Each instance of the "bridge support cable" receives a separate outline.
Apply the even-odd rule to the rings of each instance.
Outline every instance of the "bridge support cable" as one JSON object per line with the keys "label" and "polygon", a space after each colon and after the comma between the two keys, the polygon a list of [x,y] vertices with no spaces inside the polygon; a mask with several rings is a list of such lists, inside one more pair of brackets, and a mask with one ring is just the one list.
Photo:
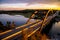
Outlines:
{"label": "bridge support cable", "polygon": [[35,13],[36,15],[38,11],[35,11],[30,17],[26,23],[28,23],[30,20],[31,19],[35,16]]}
{"label": "bridge support cable", "polygon": [[46,20],[46,17],[47,19],[49,12],[52,10],[50,9],[47,13],[43,21],[42,25],[40,29],[40,33],[41,32],[44,26],[44,24]]}

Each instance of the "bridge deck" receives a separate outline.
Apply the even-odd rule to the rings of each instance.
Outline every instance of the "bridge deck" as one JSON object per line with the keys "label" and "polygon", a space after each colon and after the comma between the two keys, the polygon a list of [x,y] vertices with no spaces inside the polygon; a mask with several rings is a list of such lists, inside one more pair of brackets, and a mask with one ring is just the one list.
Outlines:
{"label": "bridge deck", "polygon": [[[31,23],[26,24],[13,29],[6,31],[2,33],[0,33],[0,39],[5,40],[13,40],[19,37],[21,37],[25,39],[29,38],[31,36],[37,32],[41,27],[43,22],[43,20],[38,20],[38,21]],[[44,22],[43,27],[47,25],[50,21],[52,19],[57,15],[55,14],[50,16],[48,16],[45,20],[47,21]]]}

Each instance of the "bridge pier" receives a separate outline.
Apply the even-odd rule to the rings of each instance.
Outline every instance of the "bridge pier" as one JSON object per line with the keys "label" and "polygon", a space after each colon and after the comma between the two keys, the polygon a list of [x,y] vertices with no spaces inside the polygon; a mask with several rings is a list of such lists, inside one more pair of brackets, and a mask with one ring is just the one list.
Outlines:
{"label": "bridge pier", "polygon": [[23,36],[22,40],[28,40],[27,35],[27,29],[28,31],[27,27],[26,29],[22,31],[22,36]]}
{"label": "bridge pier", "polygon": [[36,34],[32,35],[30,40],[37,40],[35,35]]}
{"label": "bridge pier", "polygon": [[41,40],[41,35],[39,30],[35,33],[36,35],[37,40]]}

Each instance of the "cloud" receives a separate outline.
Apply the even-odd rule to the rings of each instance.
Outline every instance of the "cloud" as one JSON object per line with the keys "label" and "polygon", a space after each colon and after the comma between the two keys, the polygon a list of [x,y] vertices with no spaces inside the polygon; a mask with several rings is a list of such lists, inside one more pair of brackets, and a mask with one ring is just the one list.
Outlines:
{"label": "cloud", "polygon": [[[59,7],[60,9],[60,0],[0,0],[0,6],[1,10],[3,8],[13,8],[11,7],[16,8],[26,8],[31,9],[32,8],[33,9],[37,8],[38,9],[43,7],[44,8],[48,8],[46,7],[50,8],[50,7],[54,8],[55,6],[55,8]],[[35,5],[35,8],[34,7]]]}
{"label": "cloud", "polygon": [[[27,0],[0,0],[0,3],[27,3]],[[29,1],[30,0],[28,0],[28,1]]]}
{"label": "cloud", "polygon": [[52,4],[56,3],[59,4],[60,0],[0,0],[0,3],[42,3],[51,4],[54,3]]}
{"label": "cloud", "polygon": [[57,5],[59,6],[60,4],[60,0],[0,0],[0,4],[6,4],[4,3],[9,4],[20,3],[28,3],[28,5],[37,4],[48,4],[52,5],[50,4]]}
{"label": "cloud", "polygon": [[53,4],[60,5],[60,0],[33,0],[32,2],[32,0],[28,3],[31,4],[37,4],[35,3],[42,4]]}

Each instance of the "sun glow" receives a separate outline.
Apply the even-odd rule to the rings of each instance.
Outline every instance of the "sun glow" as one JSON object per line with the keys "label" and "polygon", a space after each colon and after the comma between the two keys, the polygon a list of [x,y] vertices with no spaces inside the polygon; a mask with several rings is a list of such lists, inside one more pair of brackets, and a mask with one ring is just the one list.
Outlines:
{"label": "sun glow", "polygon": [[60,10],[60,6],[55,5],[43,4],[34,4],[36,5],[32,5],[28,6],[28,9],[49,9]]}
{"label": "sun glow", "polygon": [[27,9],[51,9],[56,10],[60,10],[60,6],[58,5],[46,4],[35,4],[27,5],[27,3],[17,3],[15,4],[1,4],[0,6],[0,10],[14,10]]}

